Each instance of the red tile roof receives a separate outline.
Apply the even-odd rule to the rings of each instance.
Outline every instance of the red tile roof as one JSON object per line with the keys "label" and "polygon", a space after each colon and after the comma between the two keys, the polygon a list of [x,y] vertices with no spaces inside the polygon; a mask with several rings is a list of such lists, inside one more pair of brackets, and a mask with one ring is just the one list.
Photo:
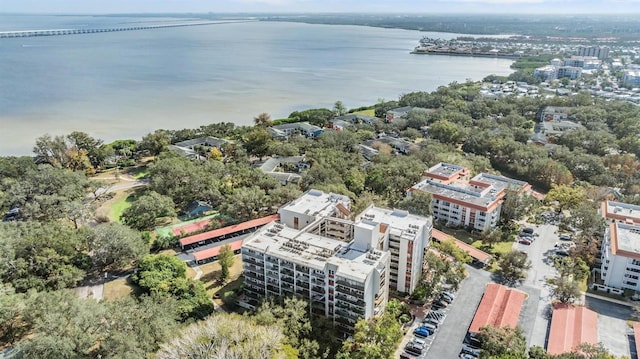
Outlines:
{"label": "red tile roof", "polygon": [[469,332],[474,333],[478,333],[481,327],[487,326],[500,327],[505,327],[507,326],[515,328],[517,325],[522,305],[526,297],[525,293],[518,290],[508,288],[508,287],[494,283],[489,283],[486,288],[470,327]]}
{"label": "red tile roof", "polygon": [[179,236],[181,235],[190,233],[202,230],[206,228],[208,224],[212,222],[212,219],[208,219],[196,222],[187,224],[183,226],[179,226],[172,229],[172,231],[175,236]]}
{"label": "red tile roof", "polygon": [[549,340],[547,346],[547,353],[554,355],[570,352],[575,348],[582,343],[587,343],[596,345],[598,342],[597,319],[597,313],[584,307],[565,304],[556,304],[554,308],[549,335]]}
{"label": "red tile roof", "polygon": [[640,322],[633,322],[633,328],[635,344],[636,349],[636,353],[640,353]]}
{"label": "red tile roof", "polygon": [[[217,256],[224,245],[219,246],[200,251],[194,253],[195,260],[198,261],[211,258]],[[235,251],[241,249],[243,240],[238,240],[227,244],[231,246],[232,251]]]}
{"label": "red tile roof", "polygon": [[436,229],[432,229],[432,237],[438,241],[453,240],[455,245],[460,249],[468,253],[470,256],[483,263],[487,263],[492,256],[491,255],[476,248],[444,233]]}
{"label": "red tile roof", "polygon": [[233,225],[187,237],[180,239],[180,243],[182,247],[192,244],[211,239],[253,228],[259,227],[279,219],[279,214],[268,216]]}

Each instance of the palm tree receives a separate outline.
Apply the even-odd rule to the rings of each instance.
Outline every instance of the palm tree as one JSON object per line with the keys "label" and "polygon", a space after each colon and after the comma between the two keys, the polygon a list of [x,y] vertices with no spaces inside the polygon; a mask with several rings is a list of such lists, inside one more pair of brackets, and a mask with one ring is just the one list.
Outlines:
{"label": "palm tree", "polygon": [[272,125],[273,123],[269,114],[264,112],[257,115],[259,116],[254,117],[254,122],[256,126],[263,127],[268,127]]}

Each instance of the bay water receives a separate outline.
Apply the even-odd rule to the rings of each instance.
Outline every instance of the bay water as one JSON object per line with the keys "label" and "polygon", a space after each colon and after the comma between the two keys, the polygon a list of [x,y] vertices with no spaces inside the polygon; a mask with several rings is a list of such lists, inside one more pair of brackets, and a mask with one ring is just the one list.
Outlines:
{"label": "bay water", "polygon": [[[460,35],[367,27],[256,21],[175,28],[76,35],[0,39],[0,155],[29,155],[37,137],[47,133],[53,135],[67,134],[75,130],[83,131],[109,142],[116,139],[138,138],[159,128],[171,129],[192,128],[215,122],[231,122],[241,125],[252,125],[254,116],[262,112],[270,113],[273,118],[281,118],[296,110],[321,107],[331,108],[338,99],[348,108],[374,104],[380,99],[397,99],[401,94],[413,91],[430,91],[454,81],[479,80],[489,74],[508,75],[512,60],[453,56],[413,55],[409,53],[422,36],[452,38]],[[0,15],[0,31],[48,29],[124,27],[176,19],[76,16],[34,16]]]}

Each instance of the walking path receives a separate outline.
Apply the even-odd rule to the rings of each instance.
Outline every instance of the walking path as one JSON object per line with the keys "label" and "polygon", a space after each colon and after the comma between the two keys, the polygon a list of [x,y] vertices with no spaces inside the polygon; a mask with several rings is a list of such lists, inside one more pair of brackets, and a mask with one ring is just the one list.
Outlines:
{"label": "walking path", "polygon": [[202,277],[203,273],[199,266],[192,266],[194,267],[190,267],[196,272],[196,274],[193,279],[195,280],[199,280]]}

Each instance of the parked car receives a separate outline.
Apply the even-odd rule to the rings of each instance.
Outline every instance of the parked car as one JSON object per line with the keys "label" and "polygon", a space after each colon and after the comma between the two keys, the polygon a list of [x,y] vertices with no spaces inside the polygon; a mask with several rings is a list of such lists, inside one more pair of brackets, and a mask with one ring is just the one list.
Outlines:
{"label": "parked car", "polygon": [[405,348],[405,351],[411,354],[419,356],[422,355],[422,348],[420,348],[409,343]]}
{"label": "parked car", "polygon": [[431,309],[434,310],[438,311],[439,310],[446,308],[446,305],[442,305],[437,303],[434,303],[431,305]]}
{"label": "parked car", "polygon": [[427,329],[431,334],[434,334],[437,329],[437,325],[434,324],[429,322],[423,322],[421,325],[421,327],[423,327]]}
{"label": "parked car", "polygon": [[422,323],[426,326],[427,325],[431,325],[437,328],[440,324],[440,321],[436,319],[427,317],[427,318],[424,319]]}
{"label": "parked car", "polygon": [[522,244],[529,245],[533,244],[531,243],[533,242],[529,239],[525,238],[520,238],[518,242]]}
{"label": "parked car", "polygon": [[438,305],[442,307],[447,307],[450,303],[441,299],[436,299],[433,304],[436,305]]}
{"label": "parked car", "polygon": [[527,227],[521,230],[523,231],[521,232],[526,233],[532,234],[534,233],[534,229],[530,227]]}
{"label": "parked car", "polygon": [[428,329],[424,327],[419,327],[414,330],[413,334],[418,337],[427,337],[433,333],[430,333]]}
{"label": "parked car", "polygon": [[401,353],[400,355],[400,359],[416,359],[418,358],[407,353]]}
{"label": "parked car", "polygon": [[426,345],[426,341],[420,338],[414,337],[413,337],[411,341],[411,342],[415,344],[423,347],[423,349]]}
{"label": "parked car", "polygon": [[573,238],[569,235],[567,234],[561,234],[559,237],[560,240],[565,241],[571,241],[572,239]]}
{"label": "parked car", "polygon": [[480,350],[469,346],[465,344],[463,344],[461,354],[467,354],[477,358],[480,354]]}
{"label": "parked car", "polygon": [[443,292],[442,291],[441,296],[449,299],[449,301],[453,301],[455,299],[455,295],[453,293],[449,292]]}

